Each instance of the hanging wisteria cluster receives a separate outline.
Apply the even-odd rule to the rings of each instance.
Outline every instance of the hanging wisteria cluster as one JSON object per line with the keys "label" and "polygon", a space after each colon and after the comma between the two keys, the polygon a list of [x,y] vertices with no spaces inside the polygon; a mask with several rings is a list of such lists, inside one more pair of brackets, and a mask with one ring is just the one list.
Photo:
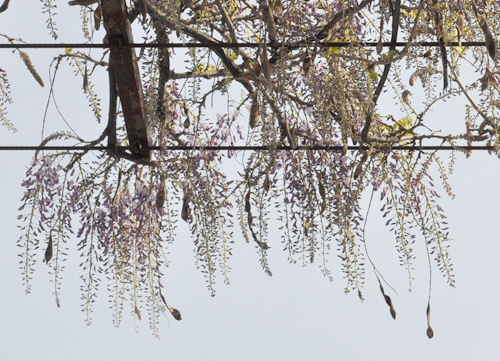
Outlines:
{"label": "hanging wisteria cluster", "polygon": [[[443,209],[439,205],[438,188],[452,195],[447,179],[450,168],[433,153],[417,149],[424,141],[440,145],[471,145],[480,142],[498,150],[498,76],[495,31],[499,25],[497,1],[380,0],[262,1],[230,0],[197,1],[185,0],[134,0],[129,2],[129,21],[142,28],[145,42],[202,42],[214,45],[182,51],[163,48],[140,51],[140,65],[151,143],[160,147],[150,161],[135,163],[116,154],[37,154],[27,172],[21,214],[23,271],[28,292],[39,248],[55,274],[57,302],[60,280],[69,238],[77,238],[82,264],[82,297],[88,320],[98,287],[106,287],[112,293],[117,324],[128,301],[138,319],[144,306],[156,331],[159,313],[167,309],[179,320],[179,312],[168,305],[161,292],[169,245],[175,239],[178,222],[187,222],[192,235],[196,263],[206,277],[209,290],[213,295],[216,275],[228,280],[233,243],[241,235],[259,251],[262,269],[273,274],[267,256],[270,249],[284,249],[290,262],[317,263],[326,277],[332,279],[332,268],[340,269],[346,277],[345,291],[355,290],[361,298],[367,261],[364,227],[367,215],[361,201],[377,195],[381,213],[393,235],[400,259],[411,284],[415,242],[424,242],[429,254],[451,286],[455,283],[448,248],[449,236]],[[432,129],[429,111],[452,95],[460,95],[466,100],[464,133],[446,136]],[[98,29],[101,18],[99,1],[71,1],[80,6],[87,39],[100,41],[101,33],[88,29]],[[95,60],[84,52],[67,51],[55,60],[58,67],[63,58],[79,69],[109,65],[105,60]],[[266,149],[245,152],[219,151],[205,146],[262,146]],[[462,80],[459,66],[463,61],[479,75],[473,82]],[[379,107],[379,99],[385,91],[395,98],[393,108]],[[217,43],[259,43],[257,47],[220,48]],[[280,241],[268,237],[273,220],[279,220]],[[117,145],[128,146],[125,128],[117,126]],[[84,86],[89,98],[92,72],[85,70]],[[462,47],[466,41],[485,41],[485,47]],[[396,316],[391,300],[379,283],[392,315]],[[77,135],[57,134],[47,141],[64,138],[73,139]],[[109,126],[94,144],[99,144],[109,137]],[[415,146],[414,152],[395,150],[399,146]],[[421,103],[411,101],[412,92],[421,95]],[[440,177],[438,186],[430,176],[431,170]],[[438,44],[432,47],[417,46],[425,41]],[[407,46],[395,47],[395,41],[407,42]],[[98,102],[90,102],[97,117]],[[360,146],[357,152],[349,151],[351,145]],[[361,46],[368,41],[377,46]],[[187,150],[168,150],[180,146]]]}

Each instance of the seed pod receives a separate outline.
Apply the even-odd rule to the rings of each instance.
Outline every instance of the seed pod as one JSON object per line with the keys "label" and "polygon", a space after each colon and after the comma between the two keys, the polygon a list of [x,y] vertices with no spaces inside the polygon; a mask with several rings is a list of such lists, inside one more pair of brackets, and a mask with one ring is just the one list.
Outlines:
{"label": "seed pod", "polygon": [[275,23],[274,18],[273,9],[267,5],[264,5],[262,11],[264,20],[266,24],[269,39],[271,42],[275,42],[277,37],[277,32]]}
{"label": "seed pod", "polygon": [[190,213],[189,202],[188,196],[184,195],[182,209],[181,213],[181,217],[184,221],[188,222],[188,218]]}
{"label": "seed pod", "polygon": [[461,38],[463,30],[463,24],[464,16],[461,14],[460,13],[457,17],[456,25],[457,31],[457,35],[458,43],[460,47],[462,46],[461,42]]}
{"label": "seed pod", "polygon": [[165,181],[163,176],[162,176],[156,199],[156,207],[160,215],[163,213],[163,208],[165,200]]}
{"label": "seed pod", "polygon": [[263,189],[267,192],[268,192],[270,188],[270,184],[269,175],[267,172],[265,179],[264,178]]}
{"label": "seed pod", "polygon": [[309,54],[309,52],[306,52],[303,59],[303,64],[302,68],[303,68],[305,74],[309,74],[308,73],[311,67],[311,62],[312,64],[311,58]]}
{"label": "seed pod", "polygon": [[250,191],[249,189],[245,197],[245,212],[249,213],[251,209],[250,198]]}
{"label": "seed pod", "polygon": [[383,50],[383,44],[382,37],[380,37],[378,43],[377,41],[376,50],[377,54],[381,54]]}
{"label": "seed pod", "polygon": [[261,56],[262,68],[262,72],[265,78],[267,79],[271,79],[273,71],[273,69],[269,60],[268,55],[267,47],[267,43],[264,42],[263,47],[263,51]]}
{"label": "seed pod", "polygon": [[189,116],[186,116],[186,118],[183,124],[184,128],[186,129],[190,127],[190,120]]}
{"label": "seed pod", "polygon": [[495,63],[496,61],[496,42],[490,29],[486,21],[484,14],[482,14],[478,16],[479,24],[481,28],[483,31],[485,38],[486,47],[490,56]]}
{"label": "seed pod", "polygon": [[427,318],[428,327],[426,333],[428,338],[431,339],[434,335],[433,329],[431,328],[430,321],[430,300],[429,300],[426,312]]}
{"label": "seed pod", "polygon": [[357,180],[361,175],[363,170],[362,165],[362,163],[360,163],[356,166],[354,174],[354,179]]}
{"label": "seed pod", "polygon": [[83,89],[84,93],[87,93],[88,83],[88,74],[87,65],[85,65],[83,81]]}
{"label": "seed pod", "polygon": [[41,77],[36,70],[32,63],[30,58],[27,53],[23,52],[24,51],[19,50],[20,55],[25,65],[30,72],[34,78],[40,85],[40,86],[44,87],[44,83]]}
{"label": "seed pod", "polygon": [[396,312],[392,303],[392,302],[391,298],[387,295],[386,295],[381,283],[379,279],[379,283],[380,289],[384,297],[384,299],[387,305],[389,306],[391,315],[394,320],[396,319]]}
{"label": "seed pod", "polygon": [[174,318],[179,321],[183,319],[182,318],[180,311],[170,306],[167,306],[167,307]]}
{"label": "seed pod", "polygon": [[[253,224],[253,216],[251,212],[249,211],[247,214],[247,222],[249,227],[251,227]],[[252,230],[251,230],[252,232],[254,231]]]}
{"label": "seed pod", "polygon": [[424,71],[424,69],[420,69],[416,71],[410,76],[409,82],[410,86],[414,86],[415,82],[423,75]]}
{"label": "seed pod", "polygon": [[403,99],[404,103],[407,103],[407,105],[410,101],[409,97],[411,94],[409,90],[404,90],[402,94],[402,101]]}
{"label": "seed pod", "polygon": [[48,263],[51,259],[53,255],[53,247],[52,236],[50,233],[49,237],[49,241],[45,252],[44,259],[47,265]]}
{"label": "seed pod", "polygon": [[325,188],[322,182],[322,178],[321,175],[318,175],[318,187],[319,193],[322,199],[322,201],[320,209],[320,214],[324,214],[323,213],[326,209],[327,204],[326,197],[326,193]]}
{"label": "seed pod", "polygon": [[94,14],[94,26],[96,31],[98,31],[100,29],[102,14],[101,6],[99,5],[95,10],[93,16]]}
{"label": "seed pod", "polygon": [[258,124],[259,116],[259,107],[257,94],[252,95],[252,101],[250,109],[249,123],[251,128],[255,128]]}

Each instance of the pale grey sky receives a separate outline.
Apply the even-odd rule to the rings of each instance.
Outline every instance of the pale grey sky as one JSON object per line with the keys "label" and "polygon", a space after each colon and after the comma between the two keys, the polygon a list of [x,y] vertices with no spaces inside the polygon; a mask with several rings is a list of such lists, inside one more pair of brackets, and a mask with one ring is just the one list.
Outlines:
{"label": "pale grey sky", "polygon": [[[3,236],[0,245],[0,282],[2,289],[0,300],[0,357],[5,360],[190,360],[340,360],[492,360],[497,354],[500,290],[497,286],[499,272],[498,259],[500,252],[498,212],[500,193],[497,186],[500,173],[499,159],[476,151],[470,159],[458,154],[456,170],[450,181],[458,198],[453,202],[444,196],[442,204],[448,215],[453,242],[452,251],[458,288],[450,288],[434,267],[431,322],[436,336],[431,341],[425,336],[428,270],[423,239],[417,240],[413,290],[409,294],[405,269],[399,267],[392,236],[374,214],[368,225],[367,241],[371,255],[388,281],[395,287],[399,295],[391,294],[397,313],[397,321],[392,320],[372,272],[368,269],[363,303],[355,293],[343,295],[344,282],[338,268],[333,263],[335,282],[328,282],[315,265],[305,268],[287,263],[276,232],[276,241],[269,254],[274,276],[270,278],[261,271],[254,245],[245,243],[237,233],[230,283],[227,287],[219,276],[216,297],[211,298],[202,275],[195,267],[189,235],[180,235],[170,251],[171,264],[165,279],[165,295],[171,304],[182,312],[183,320],[163,319],[161,327],[161,341],[152,337],[146,316],[138,325],[139,333],[135,332],[132,317],[125,315],[121,327],[115,329],[106,291],[102,289],[93,315],[94,323],[87,328],[81,308],[79,260],[75,250],[70,251],[70,260],[64,276],[60,309],[55,305],[48,266],[39,262],[34,276],[32,294],[25,295],[21,277],[17,243],[20,233],[17,217],[22,191],[20,184],[32,156],[30,152],[4,152],[0,156],[3,166],[0,197]],[[0,66],[8,71],[15,103],[9,109],[9,114],[19,131],[13,135],[5,127],[0,128],[0,145],[34,145],[39,143],[43,114],[48,94],[48,65],[57,50],[28,50],[29,54],[45,81],[46,87],[42,90],[24,68],[18,55],[1,49]],[[45,28],[46,15],[40,15],[41,3],[35,2],[28,7],[22,1],[13,1],[7,12],[0,14],[0,32],[32,42],[51,41]],[[60,79],[67,79],[67,86],[60,82],[56,90],[60,107],[70,123],[89,140],[98,136],[104,125],[96,126],[78,83],[66,67]],[[56,17],[63,42],[73,41],[79,34],[78,9],[68,7],[65,1],[58,1],[60,14]],[[452,100],[433,114],[444,125],[452,122],[463,130],[463,115]],[[51,108],[48,124],[50,129],[65,129],[57,113]],[[441,158],[446,159],[450,154],[443,151]]]}

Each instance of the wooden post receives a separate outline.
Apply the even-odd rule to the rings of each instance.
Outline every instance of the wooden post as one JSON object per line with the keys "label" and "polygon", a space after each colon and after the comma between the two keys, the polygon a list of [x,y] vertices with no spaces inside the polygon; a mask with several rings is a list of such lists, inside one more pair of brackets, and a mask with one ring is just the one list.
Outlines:
{"label": "wooden post", "polygon": [[138,67],[135,49],[124,45],[133,44],[133,37],[130,23],[127,16],[127,11],[125,0],[101,0],[101,5],[103,21],[107,34],[104,41],[110,43],[110,63],[116,79],[117,92],[121,102],[129,142],[132,147],[132,155],[136,157],[150,159],[150,150],[143,148],[151,145],[150,136],[147,124],[143,95],[142,83]]}

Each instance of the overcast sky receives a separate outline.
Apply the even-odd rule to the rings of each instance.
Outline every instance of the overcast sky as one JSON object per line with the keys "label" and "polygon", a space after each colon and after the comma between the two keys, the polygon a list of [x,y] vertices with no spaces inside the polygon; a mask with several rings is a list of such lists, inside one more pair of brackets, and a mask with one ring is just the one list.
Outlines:
{"label": "overcast sky", "polygon": [[[344,295],[345,283],[337,265],[332,265],[335,281],[331,283],[323,277],[317,265],[306,267],[288,264],[279,244],[279,234],[274,232],[276,246],[268,252],[274,277],[269,277],[261,270],[254,245],[245,243],[237,231],[229,286],[219,276],[216,297],[212,298],[200,271],[195,268],[190,235],[180,235],[170,250],[171,267],[166,272],[165,294],[170,304],[182,311],[183,321],[177,322],[169,315],[161,321],[161,340],[153,338],[146,316],[135,327],[131,315],[126,314],[120,328],[113,327],[111,307],[106,292],[100,292],[91,327],[85,325],[80,296],[79,259],[73,248],[64,276],[60,309],[55,305],[48,267],[39,261],[34,277],[32,294],[25,295],[16,243],[20,233],[17,217],[22,191],[20,184],[33,154],[29,152],[3,152],[0,156],[3,165],[0,198],[2,235],[0,245],[0,282],[2,289],[0,300],[0,358],[7,360],[209,360],[409,360],[491,360],[497,355],[500,290],[498,286],[500,244],[498,215],[500,162],[497,158],[476,152],[469,160],[459,153],[451,182],[457,197],[453,202],[443,194],[442,204],[448,214],[453,243],[451,250],[458,287],[450,288],[434,267],[431,322],[436,336],[430,340],[426,337],[427,290],[429,273],[423,239],[417,240],[413,292],[408,292],[406,271],[399,266],[393,237],[384,226],[385,222],[373,215],[367,229],[367,241],[372,257],[398,294],[389,291],[397,312],[397,321],[392,320],[372,272],[368,267],[363,303],[355,293]],[[0,67],[6,70],[12,85],[12,96],[15,102],[9,109],[9,115],[19,132],[11,133],[4,127],[0,128],[0,145],[37,145],[40,141],[43,114],[49,90],[48,67],[57,50],[33,50],[27,51],[47,84],[43,90],[30,76],[17,55],[8,50],[0,50]],[[80,82],[66,67],[56,92],[62,112],[73,127],[88,140],[101,135],[104,124],[96,125],[81,90]],[[0,33],[22,38],[29,42],[50,42],[40,2],[32,2],[29,7],[22,1],[12,1],[8,10],[0,15]],[[58,23],[62,42],[80,40],[79,10],[59,0]],[[452,124],[459,130],[464,129],[460,106],[452,100],[432,114],[445,128]],[[52,106],[47,125],[49,129],[68,130]],[[101,92],[105,98],[107,92],[103,78]],[[446,160],[450,153],[442,152],[441,157]],[[388,106],[392,99],[383,99]]]}

